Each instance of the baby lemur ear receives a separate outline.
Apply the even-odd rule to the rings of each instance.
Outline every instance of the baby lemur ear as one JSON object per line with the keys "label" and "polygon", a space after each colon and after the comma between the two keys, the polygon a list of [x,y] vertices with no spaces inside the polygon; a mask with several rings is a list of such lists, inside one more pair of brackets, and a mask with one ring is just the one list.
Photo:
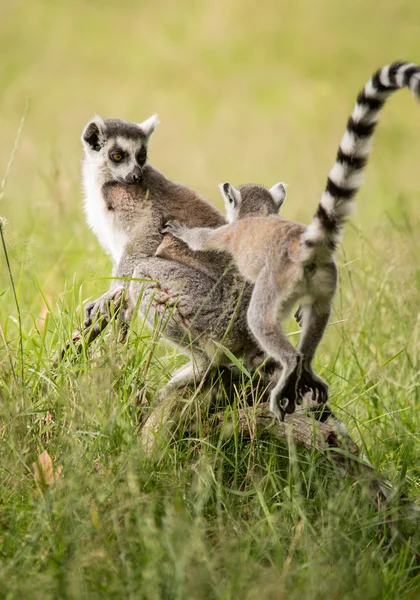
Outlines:
{"label": "baby lemur ear", "polygon": [[230,223],[236,220],[237,216],[237,210],[241,203],[242,199],[241,192],[235,188],[230,184],[230,183],[227,182],[219,184],[219,187],[225,202],[226,214],[227,219]]}
{"label": "baby lemur ear", "polygon": [[154,114],[149,118],[141,123],[138,123],[139,128],[141,129],[144,134],[146,138],[146,143],[148,143],[149,139],[155,130],[159,122],[157,114]]}
{"label": "baby lemur ear", "polygon": [[282,205],[284,201],[286,196],[286,192],[287,184],[283,183],[284,182],[280,182],[271,187],[269,191],[278,210],[279,210]]}
{"label": "baby lemur ear", "polygon": [[99,151],[102,147],[105,140],[105,133],[106,127],[105,123],[101,117],[95,116],[87,125],[84,130],[82,134],[82,142],[95,151]]}
{"label": "baby lemur ear", "polygon": [[226,205],[236,208],[241,202],[241,195],[240,191],[234,188],[230,183],[227,182],[219,184],[219,188],[225,201]]}

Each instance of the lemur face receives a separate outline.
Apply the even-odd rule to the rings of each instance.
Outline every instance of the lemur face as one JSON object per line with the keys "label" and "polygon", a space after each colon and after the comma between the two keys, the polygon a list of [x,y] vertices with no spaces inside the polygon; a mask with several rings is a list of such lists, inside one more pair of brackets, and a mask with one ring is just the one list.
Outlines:
{"label": "lemur face", "polygon": [[277,215],[283,203],[286,196],[286,184],[280,182],[269,189],[262,186],[251,184],[243,185],[238,188],[234,188],[230,183],[224,183],[219,186],[225,201],[227,220],[231,222],[250,216],[262,216]]}
{"label": "lemur face", "polygon": [[154,115],[142,123],[134,123],[118,119],[108,119],[104,120],[96,116],[86,127],[82,135],[82,141],[85,151],[85,157],[96,171],[101,184],[115,181],[125,184],[137,184],[141,182],[143,177],[143,169],[147,160],[147,148],[149,140],[158,123],[157,115]]}

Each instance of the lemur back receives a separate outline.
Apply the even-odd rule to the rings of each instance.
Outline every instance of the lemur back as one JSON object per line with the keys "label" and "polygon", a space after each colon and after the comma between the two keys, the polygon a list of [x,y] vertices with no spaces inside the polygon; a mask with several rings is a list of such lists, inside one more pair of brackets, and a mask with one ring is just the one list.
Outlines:
{"label": "lemur back", "polygon": [[[315,216],[308,226],[281,219],[273,215],[275,210],[268,211],[267,193],[274,199],[276,187],[267,190],[259,186],[240,186],[237,190],[228,183],[220,185],[231,223],[214,230],[208,228],[188,230],[185,226],[175,222],[168,223],[165,230],[180,238],[195,250],[228,250],[234,257],[243,275],[256,283],[248,312],[248,323],[261,347],[283,365],[283,375],[271,395],[271,408],[281,419],[285,412],[291,412],[309,388],[322,402],[328,399],[327,386],[312,370],[312,361],[317,347],[322,337],[330,315],[332,298],[336,289],[337,273],[333,255],[340,241],[344,225],[353,208],[353,199],[363,181],[363,174],[371,148],[371,141],[378,119],[378,114],[388,97],[399,88],[408,87],[420,99],[420,66],[411,63],[397,62],[378,70],[370,79],[358,96],[355,107],[349,119]],[[296,302],[300,302],[301,339],[297,351],[288,341],[280,327],[279,320],[287,316]]]}

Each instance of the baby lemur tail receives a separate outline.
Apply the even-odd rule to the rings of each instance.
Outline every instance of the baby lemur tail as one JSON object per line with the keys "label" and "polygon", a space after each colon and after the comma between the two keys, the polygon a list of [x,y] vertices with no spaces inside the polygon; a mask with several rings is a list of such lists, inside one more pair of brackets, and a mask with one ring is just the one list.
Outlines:
{"label": "baby lemur tail", "polygon": [[354,206],[353,198],[363,183],[363,174],[371,149],[371,141],[378,119],[379,113],[389,96],[398,89],[409,87],[412,93],[420,100],[420,66],[412,63],[396,62],[378,70],[374,73],[358,96],[354,109],[348,121],[346,130],[339,147],[335,163],[329,173],[326,188],[322,195],[317,211],[302,237],[304,261],[310,260],[321,254],[327,258],[335,251],[341,240],[342,231],[345,223]]}

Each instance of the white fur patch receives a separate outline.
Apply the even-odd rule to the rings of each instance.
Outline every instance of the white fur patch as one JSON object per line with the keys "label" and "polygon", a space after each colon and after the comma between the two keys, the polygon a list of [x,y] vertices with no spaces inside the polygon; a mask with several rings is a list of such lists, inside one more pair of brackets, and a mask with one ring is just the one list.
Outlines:
{"label": "white fur patch", "polygon": [[420,99],[420,73],[415,73],[411,78],[409,84],[411,92],[418,98],[416,99]]}
{"label": "white fur patch", "polygon": [[339,217],[343,217],[348,215],[354,212],[355,206],[355,202],[352,200],[343,200],[345,199],[338,201],[336,205],[336,215]]}
{"label": "white fur patch", "polygon": [[344,163],[336,162],[333,166],[329,173],[329,178],[337,185],[343,187],[347,179],[348,167]]}
{"label": "white fur patch", "polygon": [[386,99],[387,98],[392,94],[392,91],[382,91],[380,92],[374,85],[372,81],[372,78],[370,78],[366,85],[364,89],[365,95],[370,98]]}
{"label": "white fur patch", "polygon": [[351,116],[355,122],[363,122],[367,124],[371,124],[377,120],[377,116],[379,111],[375,110],[370,110],[368,106],[363,104],[356,103]]}
{"label": "white fur patch", "polygon": [[396,77],[396,81],[397,85],[401,88],[404,87],[404,81],[403,81],[406,70],[412,67],[414,67],[417,65],[414,63],[408,63],[408,64],[401,67],[398,71]]}
{"label": "white fur patch", "polygon": [[105,122],[103,118],[99,115],[95,114],[92,120],[93,121],[97,123],[100,128],[101,129],[105,129]]}
{"label": "white fur patch", "polygon": [[306,229],[302,237],[303,240],[312,240],[316,242],[321,241],[325,237],[325,233],[318,218],[315,217],[310,224]]}
{"label": "white fur patch", "polygon": [[279,182],[269,189],[269,191],[275,203],[276,207],[280,208],[284,201],[286,196],[286,190],[287,184],[283,183],[284,182]]}
{"label": "white fur patch", "polygon": [[363,170],[355,170],[348,166],[339,162],[336,162],[330,171],[329,178],[337,185],[344,188],[348,189],[352,189],[357,188],[361,186],[363,182]]}
{"label": "white fur patch", "polygon": [[346,154],[359,158],[363,158],[368,156],[370,152],[371,148],[371,137],[367,138],[359,138],[353,133],[346,130],[340,144],[342,151]]}
{"label": "white fur patch", "polygon": [[91,151],[90,145],[86,143],[84,139],[85,133],[86,131],[93,122],[97,125],[99,132],[99,143],[103,143],[104,141],[105,122],[104,121],[99,115],[94,115],[94,116],[89,122],[84,129],[82,133],[81,139],[84,147]]}
{"label": "white fur patch", "polygon": [[92,156],[90,159],[85,156],[83,162],[83,166],[82,177],[85,196],[85,201],[84,206],[88,225],[93,230],[102,246],[112,257],[114,264],[118,263],[121,257],[128,238],[125,233],[116,229],[112,213],[108,210],[102,195],[102,188],[103,182],[101,177],[100,168]]}
{"label": "white fur patch", "polygon": [[[237,218],[238,210],[240,205],[242,201],[242,197],[240,191],[235,188],[230,183],[226,182],[218,185],[225,203],[226,217],[229,223],[234,222]],[[227,187],[227,191],[225,191],[225,187]]]}
{"label": "white fur patch", "polygon": [[148,141],[150,137],[155,130],[159,123],[158,115],[154,114],[146,120],[141,123],[138,123],[138,125],[141,129],[145,135]]}
{"label": "white fur patch", "polygon": [[329,239],[334,242],[337,246],[341,244],[343,237],[342,233],[341,231],[336,233],[330,234]]}
{"label": "white fur patch", "polygon": [[381,70],[379,77],[380,81],[384,86],[389,87],[390,87],[391,83],[389,77],[389,73],[390,65],[384,66]]}
{"label": "white fur patch", "polygon": [[333,197],[327,192],[325,190],[321,197],[320,203],[329,216],[342,217],[347,215],[353,212],[354,207],[355,203],[353,201],[344,199],[338,200]]}
{"label": "white fur patch", "polygon": [[331,215],[334,211],[336,202],[334,197],[329,194],[328,192],[324,191],[321,197],[320,203],[327,213],[327,214]]}
{"label": "white fur patch", "polygon": [[[134,154],[139,151],[142,145],[141,140],[133,140],[123,136],[117,136],[115,139],[115,144],[120,148],[130,154]],[[112,145],[114,142],[114,138],[109,138],[109,145]]]}

